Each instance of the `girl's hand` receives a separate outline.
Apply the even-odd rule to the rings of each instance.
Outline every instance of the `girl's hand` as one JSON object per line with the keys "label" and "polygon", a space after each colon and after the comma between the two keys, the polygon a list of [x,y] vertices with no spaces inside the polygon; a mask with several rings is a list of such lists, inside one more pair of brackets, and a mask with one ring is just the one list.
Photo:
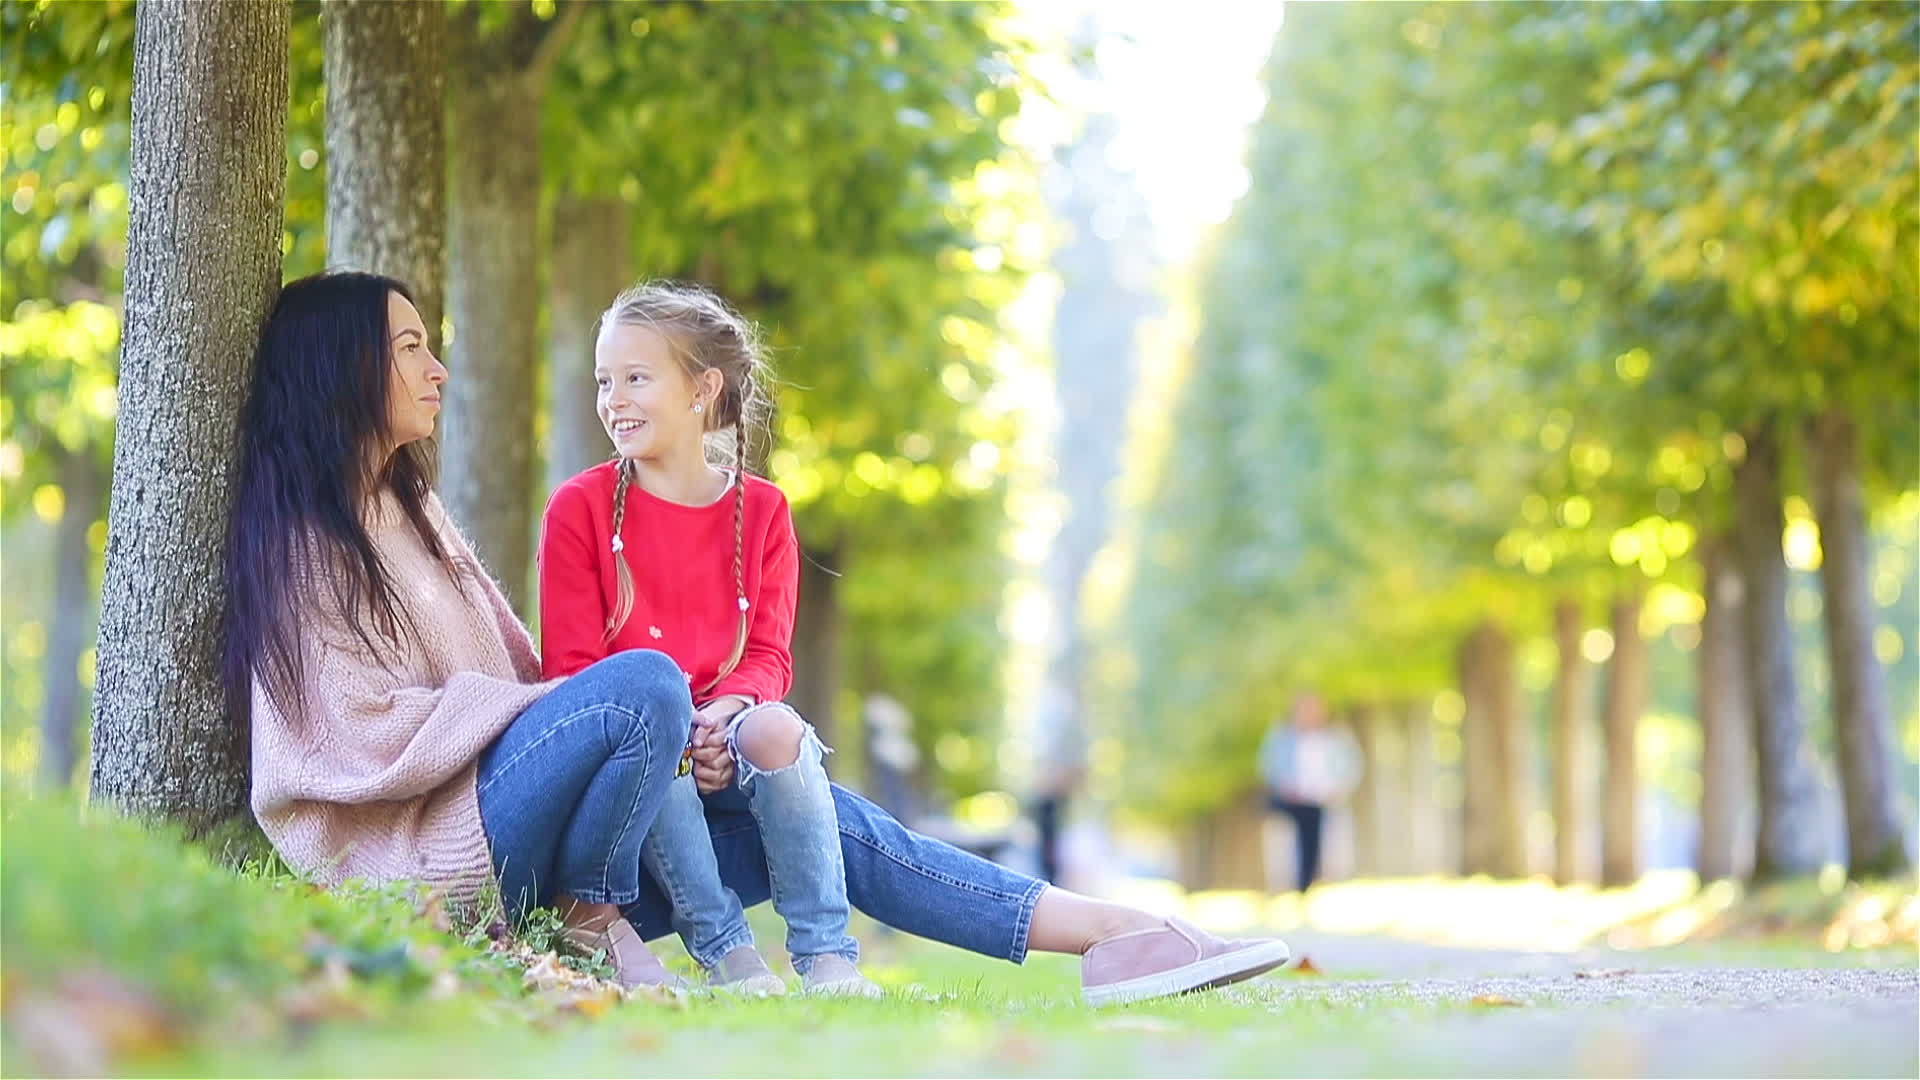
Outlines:
{"label": "girl's hand", "polygon": [[730,695],[709,703],[696,711],[691,739],[693,747],[693,773],[698,790],[705,795],[724,789],[734,781],[735,764],[726,744],[725,731],[731,718],[751,704],[746,699]]}

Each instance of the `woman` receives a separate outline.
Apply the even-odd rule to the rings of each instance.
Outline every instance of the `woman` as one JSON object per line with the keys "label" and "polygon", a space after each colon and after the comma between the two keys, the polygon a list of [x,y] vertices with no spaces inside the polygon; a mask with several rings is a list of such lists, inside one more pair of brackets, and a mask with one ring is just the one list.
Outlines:
{"label": "woman", "polygon": [[[607,951],[625,985],[672,983],[641,940],[670,932],[671,906],[641,871],[641,848],[687,742],[693,710],[684,674],[664,654],[637,649],[609,657],[564,680],[541,681],[532,641],[431,492],[420,442],[432,433],[447,372],[430,351],[427,332],[402,285],[371,274],[329,272],[286,285],[263,331],[241,429],[239,486],[227,550],[229,606],[223,671],[230,694],[251,705],[252,810],[288,864],[325,885],[351,878],[424,880],[469,900],[496,882],[512,912],[555,906],[576,945]],[[1285,961],[1279,941],[1223,941],[1182,922],[1068,893],[911,832],[863,798],[833,789],[849,897],[854,906],[902,930],[1019,962],[1030,949],[1082,954],[1084,994],[1094,1004],[1156,996],[1247,978]],[[748,808],[710,799],[708,815],[722,877],[747,906],[769,898],[766,862]],[[694,772],[704,792],[731,788],[737,764],[724,743],[702,743]]]}

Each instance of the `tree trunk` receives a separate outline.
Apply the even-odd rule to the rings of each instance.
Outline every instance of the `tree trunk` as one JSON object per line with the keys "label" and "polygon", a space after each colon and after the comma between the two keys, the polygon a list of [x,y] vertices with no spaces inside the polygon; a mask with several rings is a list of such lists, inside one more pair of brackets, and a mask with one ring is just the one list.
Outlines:
{"label": "tree trunk", "polygon": [[838,573],[842,560],[838,546],[830,550],[804,551],[801,558],[799,595],[793,637],[794,683],[787,702],[815,726],[822,739],[832,746],[836,732],[835,715],[843,677],[843,620],[840,602]]}
{"label": "tree trunk", "polygon": [[140,815],[172,817],[198,833],[245,809],[248,761],[225,710],[217,663],[224,590],[222,561],[236,469],[233,440],[257,337],[279,285],[288,79],[289,7],[285,0],[199,3],[143,2],[136,12],[126,307],[95,704],[92,797]]}
{"label": "tree trunk", "polygon": [[76,452],[61,450],[58,470],[65,503],[55,531],[54,605],[43,673],[46,694],[42,728],[43,775],[50,789],[64,789],[72,783],[78,759],[80,721],[87,706],[78,667],[88,644],[94,601],[90,578],[92,560],[88,534],[102,507],[106,480],[89,449]]}
{"label": "tree trunk", "polygon": [[447,506],[518,611],[528,614],[534,520],[539,510],[534,497],[534,402],[540,289],[541,105],[546,78],[545,54],[532,44],[544,30],[531,22],[483,36],[471,7],[451,27],[454,80],[448,94],[449,203],[447,300],[453,335],[445,358],[451,373],[445,392],[441,490]]}
{"label": "tree trunk", "polygon": [[1699,712],[1703,738],[1701,832],[1698,868],[1703,881],[1744,877],[1751,870],[1753,847],[1752,799],[1755,765],[1749,727],[1742,622],[1743,588],[1734,564],[1728,536],[1711,537],[1701,545],[1705,601],[1699,649]]}
{"label": "tree trunk", "polygon": [[1607,673],[1604,737],[1606,766],[1602,846],[1602,883],[1611,886],[1629,885],[1638,879],[1640,867],[1637,737],[1648,694],[1648,648],[1639,628],[1642,599],[1636,587],[1629,587],[1616,597],[1610,614],[1614,649]]}
{"label": "tree trunk", "polygon": [[1520,699],[1513,644],[1505,631],[1495,627],[1488,653],[1487,692],[1489,698],[1491,726],[1497,746],[1497,794],[1495,825],[1498,837],[1496,873],[1504,877],[1521,878],[1530,873],[1529,827],[1534,805],[1533,738]]}
{"label": "tree trunk", "polygon": [[1182,845],[1181,883],[1189,890],[1230,889],[1265,891],[1269,887],[1262,831],[1264,820],[1264,802],[1256,791],[1234,797],[1224,805],[1195,819],[1189,827],[1187,842]]}
{"label": "tree trunk", "polygon": [[331,267],[366,271],[396,278],[409,286],[436,353],[441,352],[446,227],[445,80],[447,41],[444,5],[436,3],[400,3],[389,0],[326,0],[323,7],[326,110],[328,263]]}
{"label": "tree trunk", "polygon": [[1836,407],[1808,425],[1815,503],[1823,550],[1821,576],[1825,602],[1823,606],[1832,675],[1832,706],[1841,788],[1846,812],[1849,876],[1856,878],[1890,877],[1904,872],[1912,866],[1896,773],[1897,763],[1885,677],[1874,651],[1875,608],[1870,591],[1871,546],[1856,454],[1857,437],[1850,418]]}
{"label": "tree trunk", "polygon": [[1347,720],[1361,758],[1361,773],[1352,794],[1351,805],[1354,839],[1354,875],[1360,877],[1378,875],[1383,852],[1380,835],[1383,825],[1380,814],[1380,788],[1382,781],[1380,766],[1380,734],[1376,709],[1368,704],[1358,704],[1347,709]]}
{"label": "tree trunk", "polygon": [[1745,435],[1746,451],[1734,473],[1739,569],[1745,588],[1744,621],[1749,703],[1759,762],[1760,815],[1754,877],[1761,881],[1815,874],[1823,863],[1820,795],[1812,749],[1799,709],[1791,635],[1786,611],[1787,573],[1782,546],[1783,522],[1779,443],[1770,421],[1751,430]]}
{"label": "tree trunk", "polygon": [[1514,876],[1526,874],[1526,821],[1530,799],[1525,772],[1529,746],[1522,726],[1513,667],[1512,644],[1504,630],[1490,622],[1481,624],[1467,638],[1462,657],[1462,683],[1467,708],[1463,720],[1463,867],[1466,872]]}
{"label": "tree trunk", "polygon": [[1401,708],[1405,820],[1407,854],[1406,871],[1415,874],[1438,872],[1444,865],[1445,826],[1439,810],[1437,795],[1439,769],[1433,743],[1432,702],[1420,699]]}
{"label": "tree trunk", "polygon": [[1590,702],[1591,669],[1581,654],[1582,614],[1578,601],[1563,598],[1554,609],[1554,632],[1558,655],[1558,672],[1552,694],[1554,853],[1554,877],[1561,885],[1592,880],[1588,840],[1592,830],[1591,808],[1594,798]]}
{"label": "tree trunk", "polygon": [[626,205],[618,199],[563,196],[555,204],[552,227],[553,270],[551,274],[548,388],[549,435],[545,441],[547,488],[550,492],[578,473],[609,458],[612,449],[596,413],[593,373],[597,320],[621,290],[631,284],[630,218]]}

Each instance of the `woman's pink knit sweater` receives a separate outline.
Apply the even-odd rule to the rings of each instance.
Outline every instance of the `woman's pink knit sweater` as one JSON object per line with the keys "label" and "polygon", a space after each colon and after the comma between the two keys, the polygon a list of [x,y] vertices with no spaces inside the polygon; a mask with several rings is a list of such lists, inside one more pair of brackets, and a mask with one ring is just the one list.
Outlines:
{"label": "woman's pink knit sweater", "polygon": [[429,555],[391,493],[384,493],[368,524],[372,539],[419,635],[403,635],[397,647],[371,632],[383,655],[372,655],[319,589],[302,595],[299,627],[306,672],[291,716],[276,708],[256,676],[252,697],[252,812],[287,864],[327,887],[350,878],[420,880],[445,888],[456,900],[472,899],[493,877],[489,850],[481,824],[475,787],[477,757],[519,713],[558,683],[537,681],[541,666],[530,636],[434,496],[427,513],[455,570],[452,576]]}

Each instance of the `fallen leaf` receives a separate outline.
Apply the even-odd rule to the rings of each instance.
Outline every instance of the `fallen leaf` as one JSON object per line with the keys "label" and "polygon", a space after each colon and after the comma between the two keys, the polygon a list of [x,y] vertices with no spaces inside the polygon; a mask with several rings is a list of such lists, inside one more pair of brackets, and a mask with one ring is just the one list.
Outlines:
{"label": "fallen leaf", "polygon": [[50,1075],[103,1075],[113,1071],[116,1060],[127,1056],[153,1053],[179,1046],[184,1038],[179,1019],[149,992],[106,972],[84,971],[63,976],[49,994],[21,992],[9,1015],[9,1025],[34,1059]]}
{"label": "fallen leaf", "polygon": [[1313,963],[1309,956],[1303,954],[1297,963],[1287,970],[1299,975],[1324,975],[1323,970]]}
{"label": "fallen leaf", "polygon": [[1524,1003],[1502,995],[1494,994],[1483,994],[1475,996],[1470,1000],[1470,1004],[1482,1007],[1521,1007]]}

